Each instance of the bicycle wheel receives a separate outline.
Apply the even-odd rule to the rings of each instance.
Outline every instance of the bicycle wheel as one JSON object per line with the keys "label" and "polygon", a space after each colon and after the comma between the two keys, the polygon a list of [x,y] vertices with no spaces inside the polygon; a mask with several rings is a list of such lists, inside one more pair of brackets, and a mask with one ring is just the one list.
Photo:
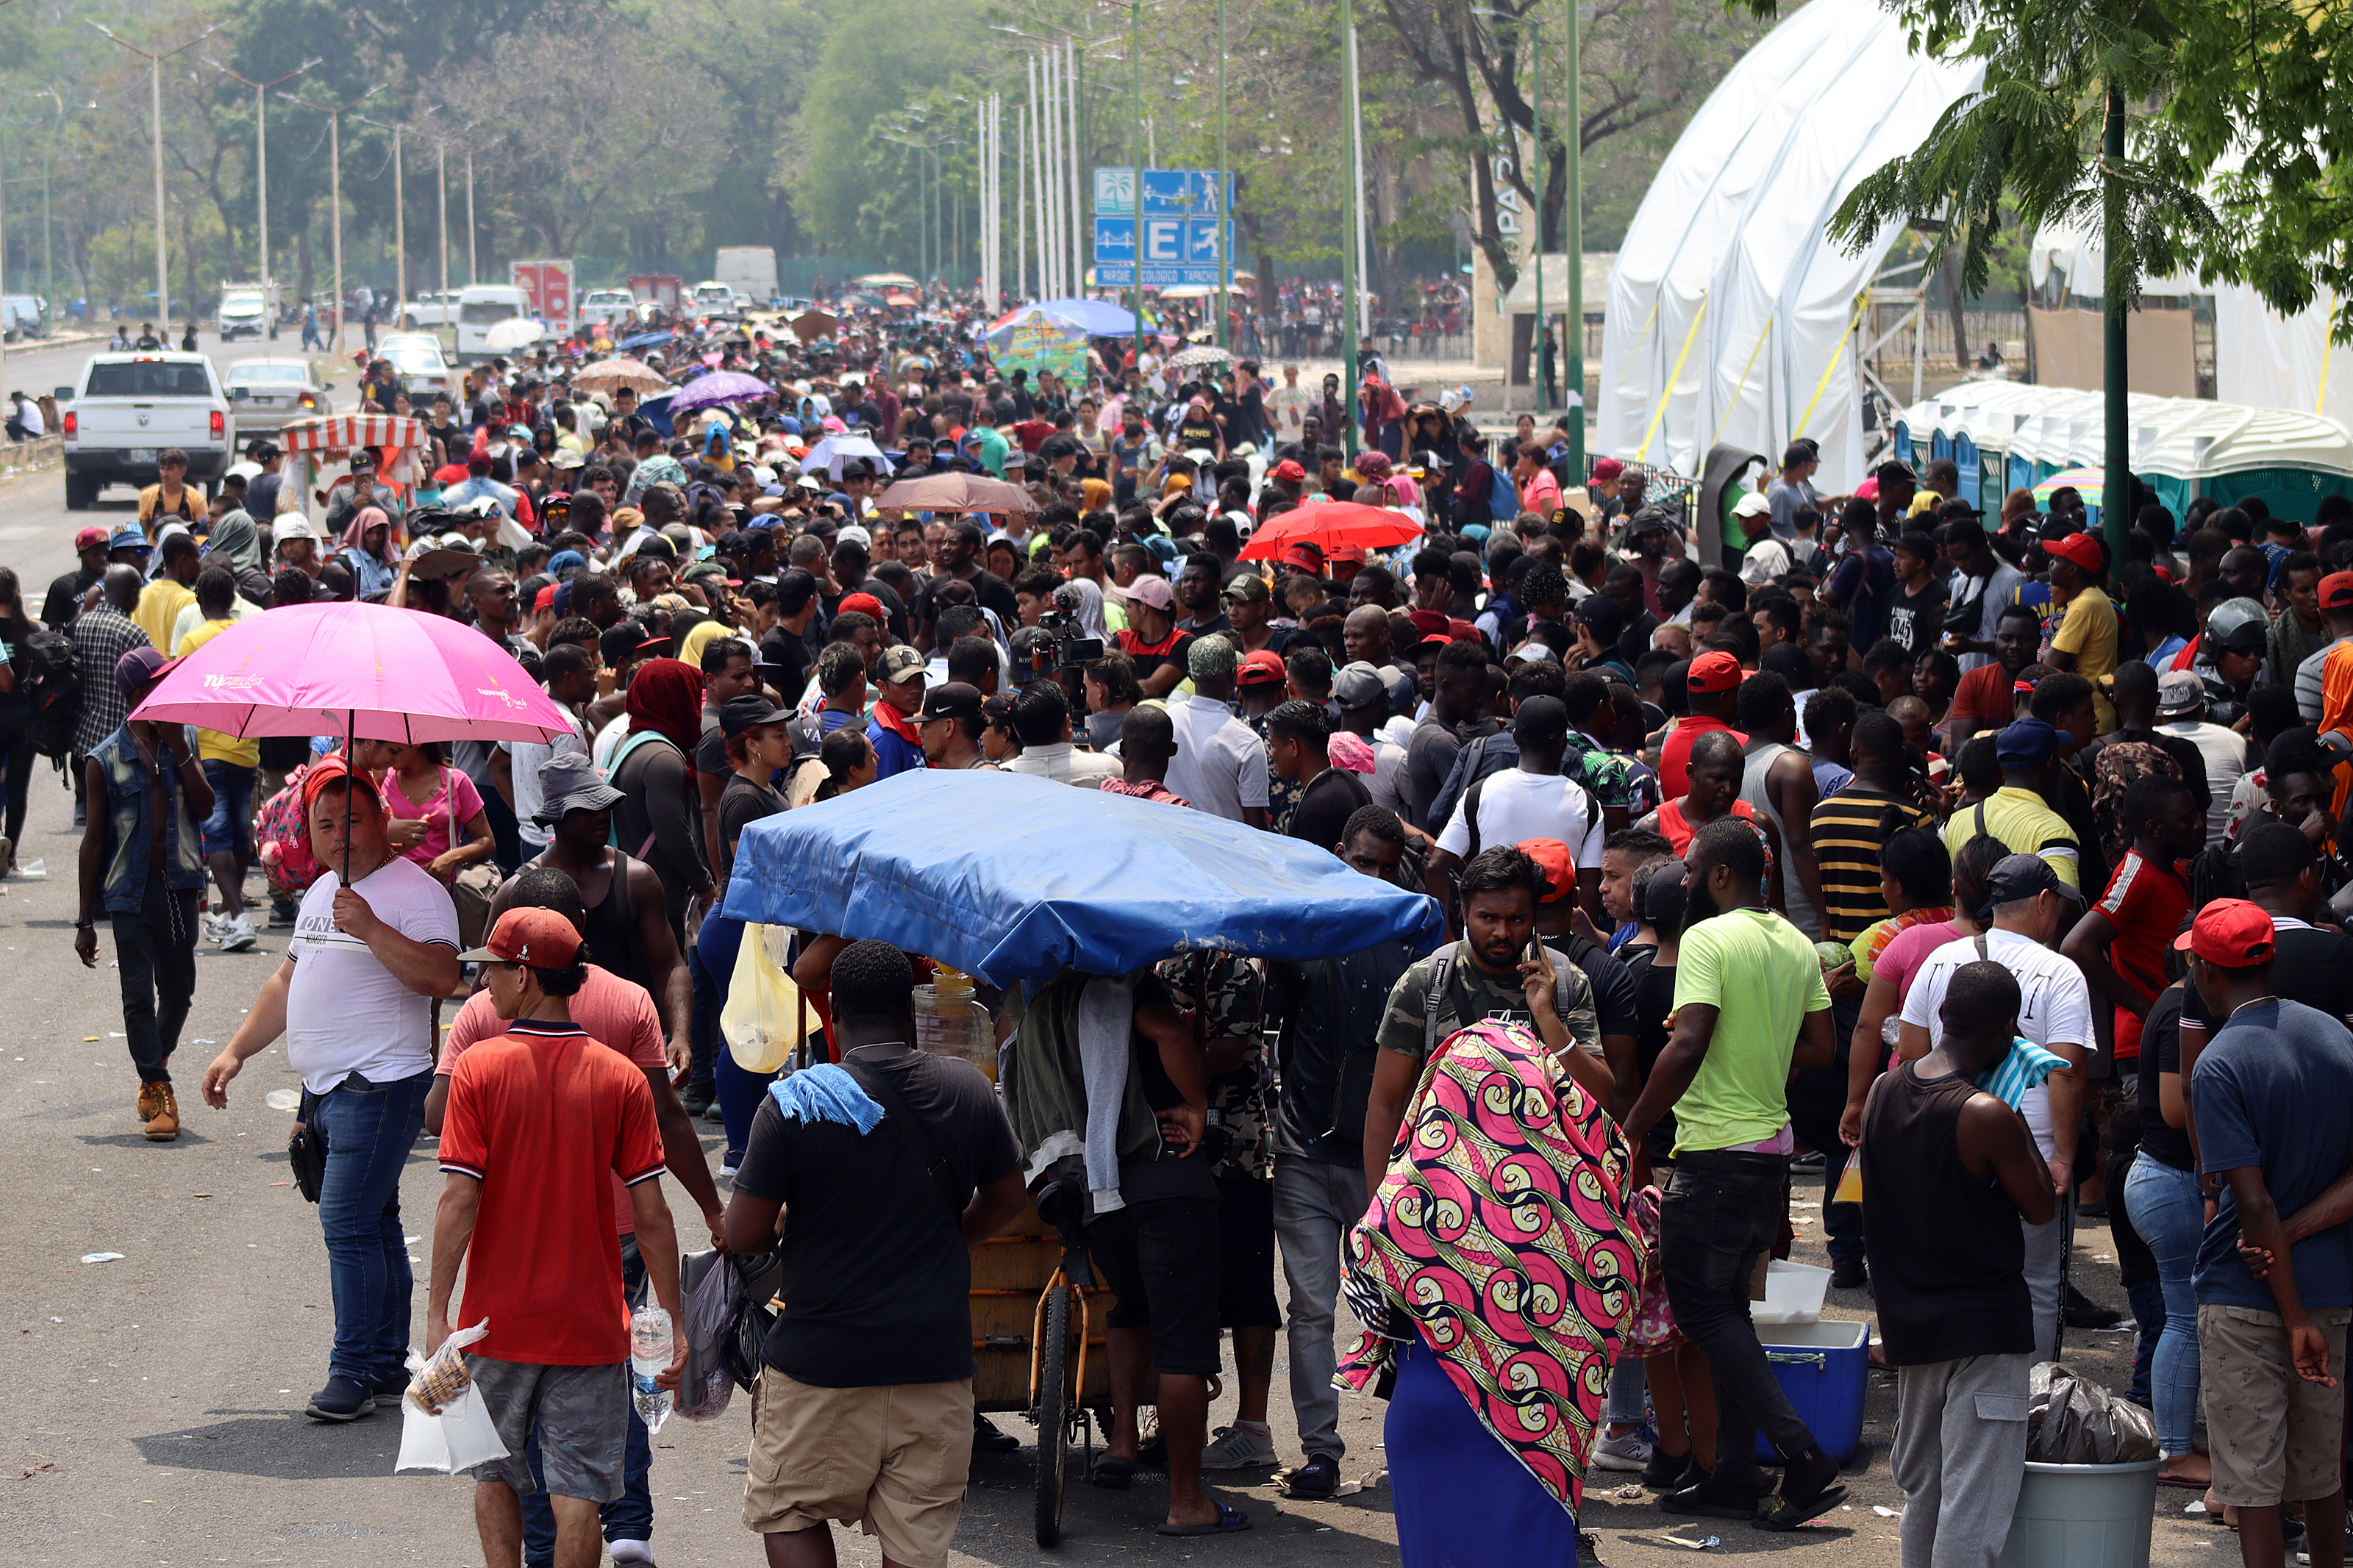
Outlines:
{"label": "bicycle wheel", "polygon": [[1040,1371],[1037,1409],[1038,1449],[1034,1525],[1035,1539],[1041,1548],[1055,1547],[1061,1538],[1061,1520],[1069,1443],[1071,1390],[1068,1385],[1068,1359],[1071,1337],[1071,1303],[1070,1287],[1057,1284],[1047,1295],[1043,1333],[1038,1349]]}

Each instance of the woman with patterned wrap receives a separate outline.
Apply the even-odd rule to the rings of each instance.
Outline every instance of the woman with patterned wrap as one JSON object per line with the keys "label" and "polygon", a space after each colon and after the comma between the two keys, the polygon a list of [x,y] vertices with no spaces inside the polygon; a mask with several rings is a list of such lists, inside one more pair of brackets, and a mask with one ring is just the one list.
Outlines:
{"label": "woman with patterned wrap", "polygon": [[1342,1384],[1390,1397],[1386,1439],[1403,1568],[1508,1562],[1517,1568],[1569,1568],[1577,1560],[1576,1514],[1615,1350],[1637,1308],[1643,1254],[1626,1206],[1631,1197],[1629,1151],[1616,1126],[1525,1028],[1488,1019],[1449,1037],[1430,1057],[1372,1205],[1351,1237],[1346,1296],[1359,1321],[1373,1326],[1338,1371]]}

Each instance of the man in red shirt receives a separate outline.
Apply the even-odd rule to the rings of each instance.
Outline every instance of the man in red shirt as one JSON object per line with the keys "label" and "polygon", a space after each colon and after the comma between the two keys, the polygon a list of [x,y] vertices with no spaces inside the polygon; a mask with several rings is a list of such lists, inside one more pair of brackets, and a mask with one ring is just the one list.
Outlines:
{"label": "man in red shirt", "polygon": [[[461,956],[483,963],[486,984],[508,1033],[476,1044],[453,1068],[439,1156],[447,1178],[436,1218],[426,1333],[429,1354],[450,1334],[450,1294],[461,1264],[467,1267],[462,1317],[489,1329],[466,1360],[509,1455],[477,1468],[476,1521],[487,1562],[517,1563],[522,1549],[522,1496],[540,1489],[522,1454],[536,1428],[556,1526],[556,1563],[586,1568],[602,1553],[597,1508],[623,1492],[630,1345],[620,1253],[607,1195],[607,1172],[628,1185],[634,1226],[659,1304],[681,1324],[675,1229],[658,1182],[664,1162],[652,1097],[638,1067],[581,1031],[567,1003],[587,982],[577,929],[551,909],[512,909],[501,916],[485,946]],[[684,1357],[683,1335],[675,1335],[670,1385]]]}
{"label": "man in red shirt", "polygon": [[1693,742],[1701,734],[1715,731],[1729,732],[1744,747],[1748,737],[1732,729],[1729,721],[1736,716],[1742,669],[1736,656],[1719,649],[1703,652],[1691,661],[1686,677],[1691,712],[1677,725],[1662,745],[1659,774],[1663,795],[1671,798],[1684,795],[1689,786],[1689,756]]}
{"label": "man in red shirt", "polygon": [[2032,606],[2013,605],[2000,611],[1993,641],[1995,660],[1966,673],[1957,685],[1946,724],[1949,751],[1957,753],[1962,744],[1978,731],[2005,729],[2015,714],[2014,686],[2020,672],[2034,660],[2042,632],[2040,616]]}
{"label": "man in red shirt", "polygon": [[2142,1021],[2167,984],[2165,957],[2192,905],[2191,894],[2176,864],[2198,855],[2205,841],[2205,816],[2184,780],[2151,773],[2133,782],[2124,792],[2119,816],[2131,842],[2100,900],[2068,933],[2060,951],[2078,963],[2090,985],[2115,1004],[2115,1059],[2135,1061],[2140,1053]]}

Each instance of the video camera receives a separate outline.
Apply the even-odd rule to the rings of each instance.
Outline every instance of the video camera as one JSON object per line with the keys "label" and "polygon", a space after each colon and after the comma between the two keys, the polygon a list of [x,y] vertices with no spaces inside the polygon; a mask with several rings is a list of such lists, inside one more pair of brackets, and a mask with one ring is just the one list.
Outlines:
{"label": "video camera", "polygon": [[[1033,668],[1040,673],[1050,669],[1057,673],[1081,668],[1103,658],[1106,646],[1102,638],[1087,635],[1075,613],[1057,608],[1042,612],[1035,628],[1038,635],[1032,645]],[[1049,647],[1051,651],[1051,663],[1047,663]]]}

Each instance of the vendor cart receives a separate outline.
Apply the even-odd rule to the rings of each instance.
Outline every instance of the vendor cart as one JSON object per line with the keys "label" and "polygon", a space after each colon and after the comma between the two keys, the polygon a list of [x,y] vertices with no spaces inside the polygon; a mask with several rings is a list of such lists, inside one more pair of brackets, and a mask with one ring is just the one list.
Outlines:
{"label": "vendor cart", "polygon": [[[729,917],[891,943],[1007,988],[1040,986],[1065,972],[1124,976],[1176,953],[1216,950],[1264,959],[1309,960],[1359,951],[1385,940],[1432,947],[1442,933],[1442,916],[1429,896],[1358,874],[1328,850],[1188,809],[1001,772],[924,772],[750,824],[740,841],[724,910]],[[978,1408],[1027,1415],[1037,1426],[1035,1535],[1041,1547],[1059,1543],[1071,1444],[1090,1444],[1090,1414],[1108,1430],[1109,1374],[1105,1332],[1111,1297],[1096,1286],[1079,1230],[1082,1193],[1050,1183],[1007,1232],[973,1248],[972,1304]]]}

